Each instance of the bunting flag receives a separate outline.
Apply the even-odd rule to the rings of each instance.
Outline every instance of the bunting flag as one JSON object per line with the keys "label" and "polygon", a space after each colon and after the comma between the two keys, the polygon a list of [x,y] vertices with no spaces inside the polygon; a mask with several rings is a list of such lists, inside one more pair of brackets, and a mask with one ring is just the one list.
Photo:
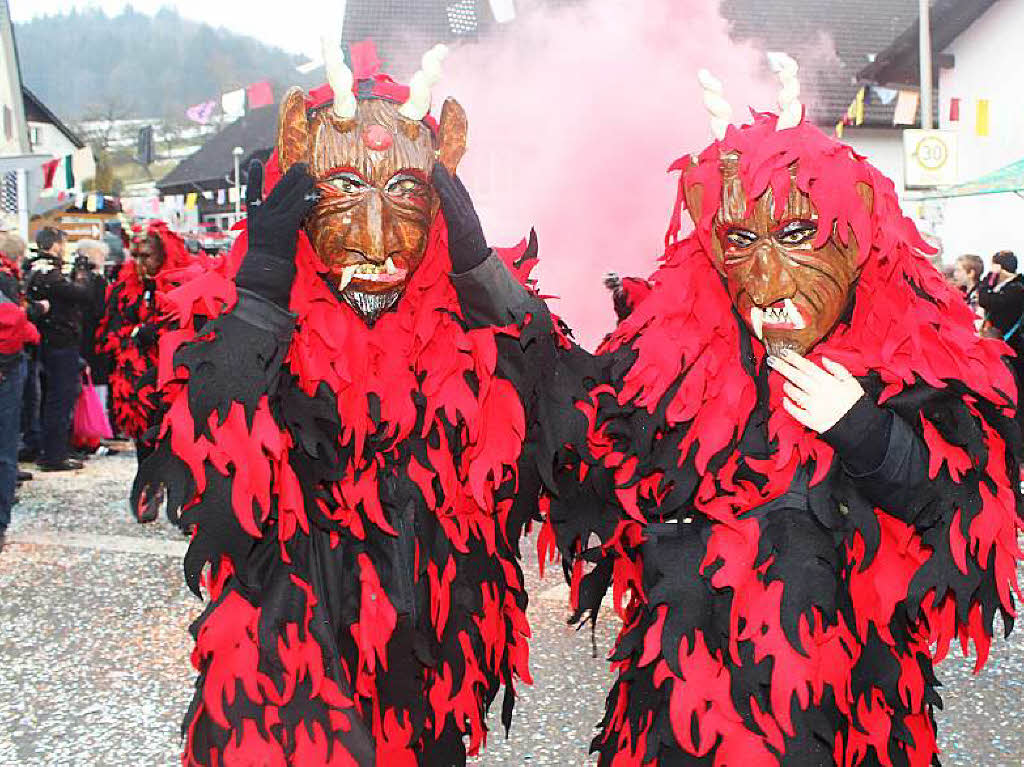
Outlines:
{"label": "bunting flag", "polygon": [[61,163],[59,158],[45,162],[42,166],[43,176],[43,189],[52,189],[54,184],[55,177],[58,166]]}
{"label": "bunting flag", "polygon": [[989,136],[989,99],[978,99],[976,110],[976,135],[982,137]]}
{"label": "bunting flag", "polygon": [[848,107],[845,114],[835,126],[835,133],[836,137],[841,139],[844,133],[845,127],[851,125],[859,126],[863,124],[865,117],[865,104],[867,96],[867,86],[862,86],[857,92],[853,100]]}
{"label": "bunting flag", "polygon": [[272,87],[268,81],[262,81],[246,87],[246,92],[248,103],[248,108],[253,109],[273,105],[274,100]]}
{"label": "bunting flag", "polygon": [[226,190],[222,188],[217,190],[217,196],[216,200],[218,205],[224,205],[226,202]]}
{"label": "bunting flag", "polygon": [[895,89],[878,86],[872,86],[871,91],[871,95],[882,105],[887,106],[891,104],[896,98],[899,92]]}
{"label": "bunting flag", "polygon": [[18,204],[18,175],[17,171],[9,171],[2,174],[2,182],[0,182],[0,211],[7,214],[13,215],[17,215],[19,211]]}
{"label": "bunting flag", "polygon": [[960,118],[960,98],[950,98],[949,119],[950,122],[958,122]]}
{"label": "bunting flag", "polygon": [[237,187],[233,186],[229,188],[228,193],[229,202],[233,204],[239,200],[239,191]]}
{"label": "bunting flag", "polygon": [[514,0],[490,0],[490,7],[497,23],[506,23],[514,20],[516,13],[515,4]]}
{"label": "bunting flag", "polygon": [[76,149],[72,155],[72,167],[74,176],[79,184],[83,183],[87,180],[95,178],[96,172],[96,165],[94,156],[91,148],[87,146],[80,149]]}
{"label": "bunting flag", "polygon": [[193,121],[205,125],[211,120],[216,107],[216,103],[213,99],[193,106],[186,110],[186,116]]}
{"label": "bunting flag", "polygon": [[196,192],[191,192],[186,195],[185,202],[185,209],[188,210],[194,209],[196,206],[198,196]]}
{"label": "bunting flag", "polygon": [[893,125],[912,125],[916,123],[916,116],[918,108],[919,95],[918,91],[900,90],[898,95],[896,107],[893,119]]}
{"label": "bunting flag", "polygon": [[97,194],[89,194],[86,203],[86,210],[90,213],[94,213],[98,210],[97,198]]}
{"label": "bunting flag", "polygon": [[73,164],[73,155],[69,154],[64,157],[62,161],[64,168],[64,174],[65,190],[70,190],[74,189],[76,185]]}
{"label": "bunting flag", "polygon": [[236,120],[245,115],[245,100],[246,90],[243,88],[228,92],[223,94],[221,98],[222,111],[229,120]]}
{"label": "bunting flag", "polygon": [[861,87],[857,92],[856,96],[849,106],[846,113],[846,123],[859,126],[863,124],[864,120],[866,87]]}

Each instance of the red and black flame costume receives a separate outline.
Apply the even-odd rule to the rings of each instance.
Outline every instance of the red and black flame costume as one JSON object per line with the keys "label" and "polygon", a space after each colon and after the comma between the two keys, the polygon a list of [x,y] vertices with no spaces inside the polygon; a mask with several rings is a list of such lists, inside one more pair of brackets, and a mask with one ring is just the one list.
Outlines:
{"label": "red and black flame costume", "polygon": [[[979,668],[986,659],[997,611],[1007,630],[1012,626],[1020,549],[1019,434],[1013,423],[1015,388],[1002,344],[977,338],[966,304],[921,254],[928,249],[901,210],[892,184],[862,158],[808,123],[777,132],[775,115],[757,114],[750,126],[734,127],[692,161],[687,155],[672,167],[685,170],[662,264],[652,277],[653,290],[618,327],[600,352],[602,369],[577,405],[585,417],[585,437],[560,434],[550,502],[548,544],[558,539],[577,617],[596,612],[609,586],[623,623],[611,660],[617,676],[594,747],[602,765],[932,765],[936,750],[934,708],[940,704],[934,667],[955,640],[975,646]],[[748,204],[771,187],[777,200],[786,200],[792,182],[809,195],[819,215],[819,231],[856,234],[861,270],[851,306],[840,322],[808,355],[839,361],[858,377],[867,395],[856,407],[867,413],[891,411],[918,458],[884,479],[850,474],[837,451],[781,408],[782,380],[765,365],[765,350],[736,314],[710,255],[722,153],[736,151]],[[704,183],[706,204],[692,234],[679,239],[685,183]],[[871,187],[873,205],[856,193],[858,183]]]}
{"label": "red and black flame costume", "polygon": [[[160,382],[168,405],[157,449],[141,470],[136,491],[155,480],[167,486],[169,509],[181,509],[180,523],[195,532],[184,563],[189,586],[207,591],[210,605],[194,625],[197,692],[184,723],[184,765],[459,765],[486,741],[485,714],[504,685],[501,720],[509,727],[518,679],[529,683],[527,601],[518,556],[523,529],[538,515],[539,479],[521,450],[527,424],[514,381],[497,370],[498,345],[517,341],[501,329],[468,330],[453,289],[443,216],[434,217],[425,256],[396,306],[370,326],[344,303],[305,233],[300,233],[288,313],[236,287],[233,278],[247,246],[244,231],[224,265],[168,296],[177,329],[169,332],[160,353]],[[268,191],[280,180],[276,154],[266,169]],[[530,261],[525,251],[508,256],[521,266]]]}
{"label": "red and black flame costume", "polygon": [[138,331],[142,327],[160,328],[160,302],[164,294],[182,281],[183,275],[194,276],[191,272],[199,263],[188,252],[183,241],[161,221],[153,221],[133,235],[135,240],[151,237],[159,238],[165,254],[164,264],[154,278],[143,277],[134,260],[129,260],[120,271],[119,278],[108,288],[105,314],[97,327],[97,352],[110,355],[113,365],[109,383],[117,431],[137,441],[148,442],[146,432],[155,426],[159,418],[159,402],[155,375],[159,346],[156,341],[147,345],[139,342]]}

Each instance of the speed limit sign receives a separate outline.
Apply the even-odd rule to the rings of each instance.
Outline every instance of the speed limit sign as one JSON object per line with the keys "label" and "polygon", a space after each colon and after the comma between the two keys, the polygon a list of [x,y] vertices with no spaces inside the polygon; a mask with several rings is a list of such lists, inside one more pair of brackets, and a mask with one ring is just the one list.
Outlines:
{"label": "speed limit sign", "polygon": [[957,180],[957,135],[956,131],[910,129],[903,132],[905,164],[905,183],[907,187],[931,187],[955,184]]}

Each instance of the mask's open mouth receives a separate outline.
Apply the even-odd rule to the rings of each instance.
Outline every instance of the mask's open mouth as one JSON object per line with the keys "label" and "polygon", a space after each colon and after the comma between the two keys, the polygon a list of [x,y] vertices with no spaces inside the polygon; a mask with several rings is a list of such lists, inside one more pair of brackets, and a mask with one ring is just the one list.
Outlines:
{"label": "mask's open mouth", "polygon": [[775,302],[766,308],[755,306],[751,308],[750,315],[751,326],[758,338],[763,339],[764,330],[778,331],[783,330],[802,330],[806,328],[806,322],[799,309],[790,298]]}
{"label": "mask's open mouth", "polygon": [[385,288],[389,286],[396,286],[405,282],[408,276],[408,269],[397,267],[389,256],[384,264],[379,264],[364,263],[342,267],[338,288],[343,291],[354,281],[358,283],[370,283],[379,288]]}

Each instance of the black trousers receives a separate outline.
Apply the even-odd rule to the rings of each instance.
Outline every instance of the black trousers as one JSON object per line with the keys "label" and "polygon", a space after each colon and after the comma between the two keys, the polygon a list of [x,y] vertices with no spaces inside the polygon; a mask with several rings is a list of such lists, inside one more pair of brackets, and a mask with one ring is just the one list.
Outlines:
{"label": "black trousers", "polygon": [[80,386],[80,360],[78,347],[62,348],[44,347],[41,352],[43,370],[46,377],[46,388],[42,406],[42,423],[43,441],[41,462],[55,464],[67,459],[72,414]]}

